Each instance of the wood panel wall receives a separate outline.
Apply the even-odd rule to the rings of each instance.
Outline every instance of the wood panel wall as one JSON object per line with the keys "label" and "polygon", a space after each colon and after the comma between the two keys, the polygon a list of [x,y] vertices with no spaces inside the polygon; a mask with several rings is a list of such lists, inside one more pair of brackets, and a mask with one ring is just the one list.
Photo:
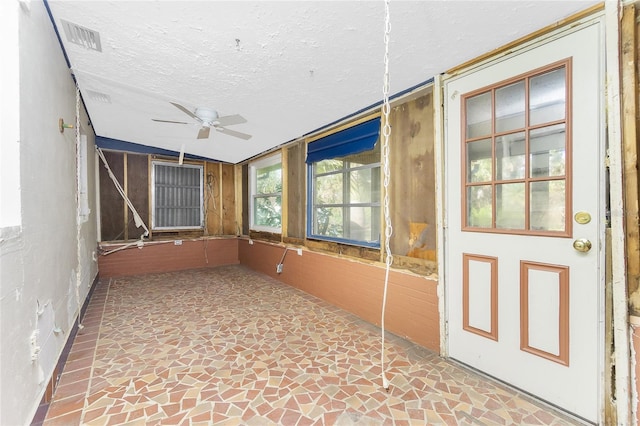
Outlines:
{"label": "wood panel wall", "polygon": [[[126,156],[127,183],[126,187],[127,195],[143,220],[150,217],[149,192],[148,194],[149,178],[149,161],[148,156],[144,155],[127,153]],[[127,231],[125,235],[125,239],[139,239],[144,232],[143,227],[137,228],[135,224],[132,214],[127,207],[126,211]],[[149,228],[150,223],[146,223]]]}
{"label": "wood panel wall", "polygon": [[205,234],[210,235],[223,234],[222,219],[221,174],[220,165],[215,163],[206,163],[205,167],[204,186],[204,203],[206,207],[205,217],[206,227]]}
{"label": "wood panel wall", "polygon": [[392,129],[390,141],[390,157],[391,175],[389,192],[391,217],[393,232],[390,243],[394,259],[394,267],[408,268],[427,275],[436,272],[437,233],[435,204],[436,198],[434,144],[434,114],[431,89],[416,99],[404,103],[393,108],[390,115],[390,122]]}
{"label": "wood panel wall", "polygon": [[[434,117],[432,88],[428,88],[395,106],[391,112],[390,164],[391,168],[390,193],[390,207],[393,230],[391,246],[394,257],[394,267],[411,270],[424,276],[437,276],[436,254],[437,250],[435,165],[434,144]],[[306,211],[307,195],[305,153],[305,141],[299,141],[284,148],[283,164],[286,183],[286,192],[283,196],[283,235],[251,231],[244,225],[248,217],[248,184],[243,186],[243,233],[248,233],[251,238],[266,241],[303,245],[314,250],[372,260],[382,260],[381,250],[354,250],[354,247],[332,242],[306,240]],[[339,127],[349,128],[349,123]]]}
{"label": "wood panel wall", "polygon": [[[125,230],[124,201],[115,187],[102,161],[100,161],[99,172],[100,202],[100,224],[101,226],[100,233],[102,241],[120,240],[124,240],[125,236]],[[124,153],[104,151],[104,155],[112,172],[120,184],[124,185]]]}
{"label": "wood panel wall", "polygon": [[221,164],[221,176],[222,186],[221,190],[222,204],[222,235],[239,235],[240,233],[238,223],[236,219],[235,196],[235,180],[234,165],[230,164]]}
{"label": "wood panel wall", "polygon": [[[284,254],[284,247],[264,242],[255,241],[251,246],[247,240],[239,240],[239,257],[240,263],[317,297],[348,311],[371,323],[379,325],[385,270],[379,264],[359,262],[345,258],[304,250],[301,257],[294,251],[288,251],[284,261],[283,272],[277,275],[276,266]],[[410,273],[391,271],[388,292],[386,318],[386,329],[417,344],[437,352],[440,344],[437,281]]]}
{"label": "wood panel wall", "polygon": [[622,11],[622,19],[620,24],[622,48],[620,54],[622,101],[622,112],[623,174],[627,269],[630,314],[640,316],[640,227],[639,204],[638,159],[639,145],[637,129],[640,124],[640,117],[638,113],[639,96],[638,83],[639,64],[637,59],[640,54],[640,47],[637,34],[640,29],[640,25],[637,21],[637,3],[625,6]]}
{"label": "wood panel wall", "polygon": [[301,242],[305,239],[306,233],[305,219],[306,215],[305,209],[306,203],[306,181],[305,146],[304,142],[300,141],[286,149],[287,160],[287,170],[283,171],[287,176],[287,189],[288,193],[287,208],[287,232],[285,237],[285,241],[292,241]]}
{"label": "wood panel wall", "polygon": [[[216,236],[231,235],[235,236],[240,233],[239,224],[236,218],[236,199],[235,170],[234,165],[210,162],[192,162],[196,164],[204,164],[204,203],[206,207],[205,218],[205,230],[152,231],[151,240],[162,238],[191,238],[205,235]],[[103,151],[114,174],[147,226],[151,229],[151,204],[150,172],[151,162],[156,156],[119,152]],[[132,214],[103,167],[100,167],[100,195],[101,241],[123,241],[139,239],[143,232],[143,228],[136,228]],[[162,158],[163,161],[179,161],[175,158]]]}
{"label": "wood panel wall", "polygon": [[[640,425],[640,401],[637,397],[640,393],[640,221],[639,214],[640,184],[638,180],[638,154],[640,150],[640,142],[638,138],[638,129],[640,125],[640,92],[638,85],[640,78],[640,42],[638,38],[640,31],[640,22],[638,16],[639,2],[622,7],[622,18],[620,23],[621,49],[620,53],[622,112],[623,176],[624,193],[626,269],[629,300],[629,313],[631,317],[631,344],[635,358],[631,363],[632,386],[635,397],[631,401],[631,412],[635,414],[635,423]],[[615,420],[607,410],[607,420]],[[611,355],[609,349],[606,355]],[[611,392],[607,391],[609,397]]]}

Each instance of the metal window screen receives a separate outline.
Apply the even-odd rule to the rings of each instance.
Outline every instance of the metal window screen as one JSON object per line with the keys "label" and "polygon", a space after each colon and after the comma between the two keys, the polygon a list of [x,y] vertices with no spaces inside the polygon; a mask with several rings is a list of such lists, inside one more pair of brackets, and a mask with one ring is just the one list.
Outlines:
{"label": "metal window screen", "polygon": [[179,165],[154,163],[154,228],[201,228],[203,219],[202,212],[202,166]]}

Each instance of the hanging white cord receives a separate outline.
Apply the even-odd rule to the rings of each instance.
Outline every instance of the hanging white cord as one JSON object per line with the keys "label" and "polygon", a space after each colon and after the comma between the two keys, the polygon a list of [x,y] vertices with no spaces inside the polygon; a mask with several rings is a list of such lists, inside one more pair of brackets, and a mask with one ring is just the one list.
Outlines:
{"label": "hanging white cord", "polygon": [[142,248],[144,244],[144,238],[149,235],[149,230],[135,208],[130,200],[125,193],[124,190],[110,168],[101,148],[95,147],[107,171],[117,190],[128,206],[133,214],[136,227],[142,227],[145,232],[140,237],[139,241],[119,248],[108,253],[103,253],[103,255],[109,254],[112,252],[120,250],[135,245],[139,248]]}
{"label": "hanging white cord", "polygon": [[385,261],[386,265],[384,287],[381,314],[381,370],[383,386],[387,391],[389,388],[389,382],[386,376],[384,361],[385,353],[385,315],[387,296],[389,273],[390,267],[393,262],[393,258],[390,247],[390,240],[392,233],[392,227],[389,208],[389,187],[390,177],[389,154],[389,140],[391,132],[391,128],[389,122],[390,106],[389,99],[390,84],[389,73],[389,45],[391,25],[390,24],[389,0],[385,0],[385,21],[384,44],[385,48],[384,59],[383,102],[382,108],[383,122],[382,132],[383,142],[382,148],[384,180],[383,178],[384,194],[383,204],[385,223]]}
{"label": "hanging white cord", "polygon": [[[76,216],[77,238],[77,244],[80,244],[81,238],[81,213],[82,215],[81,196],[82,186],[81,182],[80,171],[81,167],[80,162],[81,133],[80,124],[80,91],[78,86],[76,83],[75,125],[76,159],[76,179],[77,183],[76,187],[77,195],[76,193],[77,207]],[[83,329],[84,327],[81,323],[81,310],[82,304],[80,298],[80,287],[82,283],[82,270],[80,258],[78,254],[78,250],[76,250],[78,261],[78,265],[76,273],[76,284],[75,291],[78,313],[78,328]]]}

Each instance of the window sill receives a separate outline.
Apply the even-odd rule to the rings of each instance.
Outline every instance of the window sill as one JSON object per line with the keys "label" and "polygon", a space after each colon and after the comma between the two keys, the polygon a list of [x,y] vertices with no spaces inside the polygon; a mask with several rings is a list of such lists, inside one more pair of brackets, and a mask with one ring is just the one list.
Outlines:
{"label": "window sill", "polygon": [[249,230],[249,238],[252,239],[263,241],[273,242],[280,243],[282,242],[282,234],[280,233],[267,232],[265,231]]}
{"label": "window sill", "polygon": [[338,254],[342,256],[346,256],[353,257],[365,260],[378,262],[381,261],[381,253],[379,248],[373,248],[350,245],[336,242],[316,240],[306,239],[306,246],[312,250],[328,253]]}
{"label": "window sill", "polygon": [[164,229],[152,229],[151,232],[152,236],[150,239],[154,240],[159,239],[177,239],[182,238],[186,239],[204,237],[204,229],[172,229],[168,230]]}

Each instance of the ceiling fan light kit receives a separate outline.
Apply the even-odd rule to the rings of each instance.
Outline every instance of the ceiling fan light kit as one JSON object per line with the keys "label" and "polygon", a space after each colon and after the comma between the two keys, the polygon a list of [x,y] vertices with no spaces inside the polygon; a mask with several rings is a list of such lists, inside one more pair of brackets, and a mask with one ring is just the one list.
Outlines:
{"label": "ceiling fan light kit", "polygon": [[201,120],[205,123],[207,123],[211,124],[216,120],[218,119],[218,112],[210,108],[204,107],[197,107],[195,110],[195,115]]}

